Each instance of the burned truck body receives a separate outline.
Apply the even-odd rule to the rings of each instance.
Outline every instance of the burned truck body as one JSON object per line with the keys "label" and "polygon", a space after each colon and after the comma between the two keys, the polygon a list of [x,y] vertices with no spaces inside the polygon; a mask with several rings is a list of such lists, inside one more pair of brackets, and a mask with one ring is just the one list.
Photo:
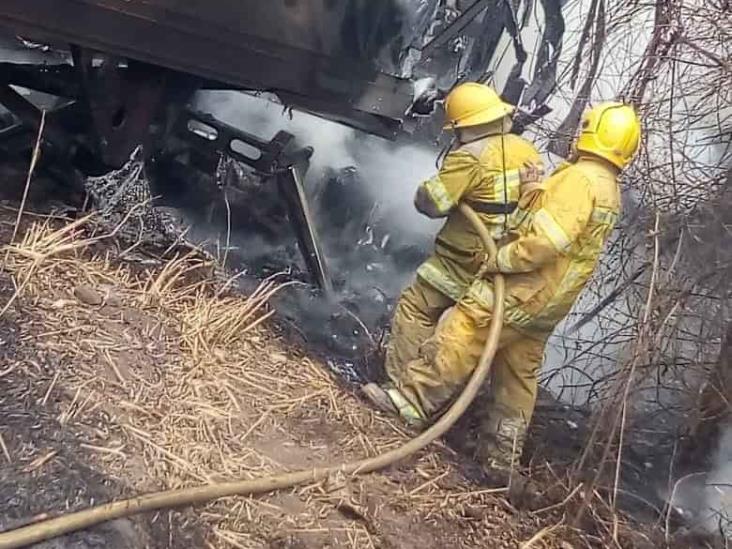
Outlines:
{"label": "burned truck body", "polygon": [[[132,121],[141,126],[154,115],[136,112],[144,108],[152,112],[166,94],[188,92],[199,87],[275,91],[285,104],[307,109],[372,132],[390,136],[405,117],[414,97],[411,81],[397,77],[400,51],[409,46],[408,37],[401,31],[406,14],[395,0],[374,3],[361,1],[219,0],[215,2],[163,0],[142,1],[6,0],[0,7],[0,24],[13,34],[69,49],[74,63],[61,63],[40,72],[38,66],[3,65],[1,74],[4,81],[86,101],[93,111],[106,110],[112,115],[107,130],[131,131]],[[111,60],[107,63],[93,62],[93,51]],[[109,141],[97,147],[113,148]]]}
{"label": "burned truck body", "polygon": [[[262,276],[305,264],[296,274],[326,288],[330,285],[302,184],[304,172],[317,161],[309,146],[315,139],[296,140],[296,127],[262,136],[250,119],[219,121],[195,99],[205,94],[228,93],[240,100],[257,93],[277,100],[270,110],[294,108],[382,137],[400,139],[406,132],[432,143],[441,126],[436,117],[417,117],[431,112],[436,99],[460,79],[496,81],[496,73],[510,73],[501,89],[506,99],[523,107],[517,130],[546,111],[545,100],[553,87],[563,28],[560,0],[195,0],[1,0],[0,5],[0,167],[15,160],[22,183],[40,128],[42,153],[35,173],[85,191],[87,182],[124,172],[132,153],[142,144],[146,171],[155,195],[175,196],[179,212],[190,205],[196,225],[232,245],[229,260]],[[321,184],[313,207],[332,266],[335,299],[323,300],[320,293],[302,285],[282,295],[277,307],[310,342],[322,343],[338,356],[359,361],[371,350],[403,280],[419,261],[430,234],[389,205],[388,193],[372,193],[374,187],[394,185],[364,164],[384,165],[372,155],[346,167],[308,173]],[[520,41],[521,28],[535,19],[546,23],[531,74],[522,68],[531,48]],[[417,164],[432,172],[434,154],[390,156],[398,179],[414,175]],[[514,47],[515,60],[505,61],[500,42]],[[439,90],[424,85],[422,78],[436,83]]]}
{"label": "burned truck body", "polygon": [[[7,62],[0,62],[0,105],[12,114],[0,114],[0,158],[29,156],[42,126],[42,168],[64,180],[106,173],[123,165],[140,144],[150,158],[163,153],[169,158],[187,147],[190,166],[213,175],[225,156],[250,167],[262,178],[273,181],[286,206],[308,269],[322,287],[327,282],[301,183],[312,150],[296,142],[293,135],[282,131],[269,140],[219,121],[208,114],[191,110],[191,99],[198,90],[230,90],[272,94],[282,104],[386,138],[394,138],[420,114],[430,114],[439,91],[416,84],[417,78],[438,73],[441,87],[449,87],[455,80],[490,76],[489,64],[504,29],[514,38],[534,3],[527,2],[522,16],[513,12],[524,3],[493,0],[457,2],[446,0],[185,0],[4,0],[0,5],[0,38],[16,50]],[[517,72],[505,87],[512,100],[542,108],[535,98],[521,96],[526,87]],[[45,93],[42,106],[22,90]],[[452,65],[460,66],[462,73],[449,76]],[[560,3],[544,0],[544,7]]]}
{"label": "burned truck body", "polygon": [[[199,168],[211,170],[221,155],[230,156],[278,180],[296,226],[311,272],[320,269],[312,263],[316,250],[299,181],[310,152],[306,149],[295,150],[291,135],[283,133],[268,141],[185,108],[194,93],[202,89],[227,89],[274,93],[284,105],[295,107],[385,137],[394,136],[414,106],[414,82],[399,76],[400,59],[430,22],[436,1],[414,2],[415,9],[406,11],[398,0],[371,1],[219,0],[215,2],[164,0],[6,0],[0,7],[0,28],[30,44],[39,44],[55,53],[39,63],[9,62],[0,64],[0,103],[13,115],[0,131],[0,149],[7,155],[27,154],[43,122],[43,162],[60,173],[99,174],[122,166],[140,143],[152,152],[163,149],[172,137],[189,141],[197,150],[196,159],[209,159]],[[46,113],[17,90],[18,86],[58,97]]]}

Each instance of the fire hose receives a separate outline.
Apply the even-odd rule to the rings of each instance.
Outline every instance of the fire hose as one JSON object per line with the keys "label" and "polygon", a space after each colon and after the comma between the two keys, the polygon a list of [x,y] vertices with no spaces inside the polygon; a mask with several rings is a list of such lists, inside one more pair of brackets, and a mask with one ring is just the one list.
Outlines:
{"label": "fire hose", "polygon": [[[496,300],[487,339],[478,364],[461,394],[444,414],[429,428],[400,447],[373,457],[336,465],[303,470],[262,478],[225,482],[202,486],[169,490],[116,501],[23,526],[0,534],[0,549],[13,549],[40,542],[83,529],[108,521],[122,518],[145,512],[200,504],[224,497],[261,494],[292,487],[300,484],[316,482],[335,474],[353,475],[364,474],[383,469],[416,453],[447,432],[467,409],[479,391],[485,380],[496,352],[503,322],[505,285],[502,275],[496,275],[494,280]],[[458,208],[476,230],[489,257],[496,254],[496,246],[485,226],[475,212],[468,205],[460,204]]]}

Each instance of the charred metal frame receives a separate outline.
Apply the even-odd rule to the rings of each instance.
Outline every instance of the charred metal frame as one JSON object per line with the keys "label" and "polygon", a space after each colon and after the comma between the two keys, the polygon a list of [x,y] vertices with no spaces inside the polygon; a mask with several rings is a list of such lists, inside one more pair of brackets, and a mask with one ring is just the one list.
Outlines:
{"label": "charred metal frame", "polygon": [[[338,48],[338,29],[328,29],[328,18],[302,21],[302,9],[287,0],[219,0],[211,3],[195,0],[184,3],[168,0],[4,0],[0,6],[0,26],[56,43],[74,44],[90,50],[109,53],[195,77],[200,81],[216,82],[220,89],[266,90],[281,94],[293,105],[313,110],[326,118],[332,114],[340,121],[368,132],[392,137],[404,119],[413,99],[412,82],[379,71],[365,59],[344,55]],[[320,43],[326,41],[334,42],[328,49]],[[346,2],[336,2],[342,12]]]}
{"label": "charred metal frame", "polygon": [[[86,160],[77,167],[84,173],[101,173],[119,167],[127,161],[136,145],[148,143],[149,129],[157,115],[166,90],[166,72],[147,65],[132,62],[123,70],[118,67],[119,61],[107,57],[97,58],[98,66],[91,70],[93,53],[74,47],[74,65],[43,66],[0,63],[0,103],[17,117],[18,121],[0,132],[0,148],[18,151],[29,144],[40,126],[41,110],[12,86],[19,86],[57,96],[57,105],[47,109],[42,144],[45,152],[52,149],[73,163],[82,157]],[[19,138],[21,134],[26,136],[24,142]]]}
{"label": "charred metal frame", "polygon": [[[313,150],[293,148],[292,135],[280,132],[270,143],[202,114],[182,110],[195,91],[202,88],[273,91],[285,103],[377,135],[393,138],[406,118],[414,100],[412,81],[380,72],[371,61],[372,53],[382,48],[383,35],[373,31],[388,15],[387,0],[375,11],[370,3],[314,1],[305,6],[286,0],[229,0],[180,2],[171,0],[4,0],[0,5],[0,27],[70,49],[70,60],[56,65],[0,63],[0,101],[18,120],[0,130],[0,150],[27,152],[40,126],[41,111],[12,86],[20,86],[62,98],[62,105],[47,110],[42,143],[45,158],[59,160],[73,173],[98,174],[123,166],[137,145],[163,146],[166,138],[174,135],[196,145],[195,155],[208,167],[224,154],[249,165],[265,177],[275,180],[285,201],[308,268],[322,288],[329,288],[325,267],[302,186],[302,176]],[[362,42],[332,23],[347,25],[351,18],[365,23],[364,14],[376,27],[366,27]],[[215,129],[216,138],[212,140],[189,130],[192,120]],[[231,147],[237,141],[257,151],[251,157]]]}
{"label": "charred metal frame", "polygon": [[[188,142],[196,156],[202,159],[208,170],[214,169],[222,156],[229,156],[251,167],[264,178],[275,182],[284,199],[293,229],[308,270],[320,288],[330,294],[331,288],[325,257],[319,243],[316,226],[311,214],[303,183],[303,177],[313,153],[312,147],[297,148],[293,134],[279,131],[271,141],[265,141],[256,136],[229,125],[208,114],[186,110],[180,114],[173,130],[175,137]],[[243,144],[254,154],[248,155],[236,149],[237,142]]]}
{"label": "charred metal frame", "polygon": [[[127,161],[132,150],[139,144],[145,142],[150,127],[158,111],[166,86],[166,73],[152,66],[132,61],[128,62],[127,70],[119,70],[122,60],[109,55],[97,56],[88,50],[73,45],[72,50],[75,73],[80,86],[79,100],[90,117],[90,127],[96,154],[105,165],[118,166]],[[95,59],[101,64],[93,71]]]}
{"label": "charred metal frame", "polygon": [[[197,145],[199,157],[209,170],[223,153],[245,163],[264,175],[275,179],[286,201],[310,271],[323,286],[327,285],[324,266],[300,180],[311,151],[293,148],[292,136],[282,132],[269,143],[200,113],[182,110],[197,89],[224,89],[274,92],[283,103],[383,137],[394,137],[411,113],[427,114],[439,94],[432,96],[426,109],[415,96],[412,81],[379,71],[372,59],[386,45],[383,22],[397,1],[364,2],[356,0],[214,0],[1,0],[0,27],[69,49],[71,58],[57,65],[0,63],[0,102],[18,118],[0,131],[0,149],[7,153],[28,152],[39,127],[42,112],[12,86],[20,86],[60,97],[59,104],[47,110],[43,141],[44,158],[60,165],[71,174],[100,174],[122,166],[136,146],[152,144],[152,150],[173,134]],[[477,15],[487,9],[501,10],[501,33],[505,27],[513,38],[518,58],[517,75],[526,57],[517,32],[518,23],[508,0],[474,0],[462,14],[421,50],[423,62],[467,28]],[[547,86],[528,90],[518,75],[503,93],[514,103],[532,104],[533,112],[515,122],[516,132],[548,111],[543,103]],[[556,23],[546,39],[557,48],[563,28],[560,0],[541,0],[545,8],[552,7]],[[545,63],[537,77],[554,78],[557,57],[544,53]],[[191,120],[217,130],[213,140],[189,130]],[[251,157],[231,148],[238,141],[259,151]],[[359,23],[359,32],[348,32],[354,20]]]}
{"label": "charred metal frame", "polygon": [[[111,56],[100,56],[76,46],[72,50],[73,65],[52,66],[1,64],[0,69],[7,68],[0,80],[0,102],[17,117],[18,121],[0,130],[0,148],[17,153],[28,147],[40,127],[41,111],[9,84],[18,85],[65,98],[60,106],[47,112],[42,143],[44,153],[74,172],[68,162],[81,155],[88,161],[83,167],[88,174],[123,165],[137,146],[157,139],[156,146],[163,147],[172,137],[187,142],[198,160],[197,167],[211,174],[224,154],[251,167],[263,178],[274,182],[282,195],[307,268],[318,285],[327,292],[331,289],[325,261],[302,183],[313,149],[295,147],[294,136],[281,131],[269,142],[222,122],[208,114],[181,108],[198,84],[168,71],[133,61],[124,62]],[[169,107],[158,135],[151,132],[164,102]],[[252,151],[249,155],[236,149],[239,144]]]}

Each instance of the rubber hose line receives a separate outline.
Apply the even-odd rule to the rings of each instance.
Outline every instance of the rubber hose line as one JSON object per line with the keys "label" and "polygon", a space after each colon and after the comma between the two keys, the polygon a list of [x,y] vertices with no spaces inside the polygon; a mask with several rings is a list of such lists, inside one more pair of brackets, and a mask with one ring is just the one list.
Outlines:
{"label": "rubber hose line", "polygon": [[[103,504],[88,509],[66,514],[11,530],[0,534],[0,549],[13,549],[36,543],[90,527],[106,521],[118,519],[145,512],[200,504],[224,497],[260,494],[288,488],[301,484],[316,482],[338,473],[347,475],[364,474],[386,468],[416,453],[447,432],[467,409],[479,391],[485,380],[496,352],[503,323],[505,283],[502,275],[496,274],[494,279],[495,305],[487,339],[478,364],[461,394],[444,414],[429,428],[400,447],[373,457],[336,465],[281,474],[264,478],[225,482],[196,487],[168,490]],[[458,208],[476,230],[489,257],[496,255],[496,246],[487,229],[473,209],[463,203]]]}

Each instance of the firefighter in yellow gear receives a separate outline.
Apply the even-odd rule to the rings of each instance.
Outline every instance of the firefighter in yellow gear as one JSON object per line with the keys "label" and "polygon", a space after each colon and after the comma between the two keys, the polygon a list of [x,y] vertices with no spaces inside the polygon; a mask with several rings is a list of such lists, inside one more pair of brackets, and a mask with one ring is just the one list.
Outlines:
{"label": "firefighter in yellow gear", "polygon": [[[532,144],[516,135],[510,134],[513,106],[502,101],[496,92],[488,86],[476,83],[458,85],[447,97],[445,105],[447,123],[445,129],[455,131],[455,142],[437,174],[419,186],[415,199],[415,207],[422,213],[433,218],[447,217],[437,237],[433,254],[418,269],[416,279],[403,293],[396,307],[385,363],[386,374],[396,383],[404,378],[403,370],[406,364],[418,357],[420,346],[433,334],[441,315],[461,298],[475,278],[485,258],[485,252],[477,233],[455,208],[463,200],[476,211],[496,239],[503,236],[524,189],[520,188],[519,169],[527,163],[541,165],[540,156]],[[392,405],[399,409],[402,416],[415,423],[426,419],[421,409],[405,398],[395,386],[386,387]],[[370,392],[381,390],[375,385],[365,389],[371,400],[377,400]]]}
{"label": "firefighter in yellow gear", "polygon": [[[487,468],[507,468],[519,456],[534,407],[537,394],[537,375],[541,365],[545,342],[556,326],[567,314],[595,268],[604,245],[616,223],[620,210],[619,174],[632,160],[638,149],[641,137],[640,123],[633,109],[621,103],[604,103],[588,111],[584,116],[572,159],[558,168],[541,186],[540,190],[528,194],[512,217],[513,237],[499,248],[498,255],[487,263],[485,272],[505,274],[507,296],[503,331],[492,369],[488,407],[478,446],[478,457]],[[394,380],[398,393],[426,417],[437,415],[462,388],[476,366],[485,340],[494,304],[492,279],[488,275],[474,281],[439,326],[434,335],[420,347],[419,356],[405,365]],[[531,169],[521,174],[531,180]]]}

